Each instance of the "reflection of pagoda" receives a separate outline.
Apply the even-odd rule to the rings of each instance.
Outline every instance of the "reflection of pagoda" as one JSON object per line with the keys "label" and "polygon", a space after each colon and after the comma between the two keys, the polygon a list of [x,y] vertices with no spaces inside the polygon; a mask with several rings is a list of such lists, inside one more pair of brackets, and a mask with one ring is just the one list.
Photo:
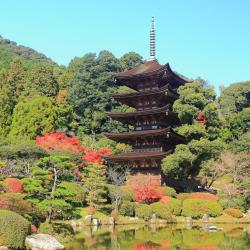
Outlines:
{"label": "reflection of pagoda", "polygon": [[188,81],[171,70],[169,64],[164,65],[160,65],[155,58],[155,48],[154,21],[152,20],[150,36],[150,54],[151,58],[145,63],[135,68],[114,75],[117,86],[124,85],[136,91],[136,92],[128,94],[115,94],[111,97],[120,102],[136,109],[136,112],[112,113],[107,113],[110,117],[123,123],[132,125],[135,131],[119,133],[106,133],[107,137],[118,142],[129,144],[132,146],[132,152],[107,156],[105,158],[108,162],[121,164],[129,167],[131,174],[141,173],[155,175],[157,180],[161,181],[161,173],[160,169],[161,161],[164,157],[171,153],[176,145],[181,143],[185,143],[185,138],[173,132],[172,127],[179,124],[179,120],[177,114],[172,111],[173,102],[179,97],[176,91],[178,87],[186,83]]}

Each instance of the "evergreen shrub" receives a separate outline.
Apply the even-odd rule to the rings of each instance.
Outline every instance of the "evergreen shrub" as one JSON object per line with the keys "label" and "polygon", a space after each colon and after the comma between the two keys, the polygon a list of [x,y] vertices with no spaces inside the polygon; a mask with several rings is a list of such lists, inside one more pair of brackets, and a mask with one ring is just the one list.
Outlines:
{"label": "evergreen shrub", "polygon": [[26,236],[29,235],[30,231],[30,223],[24,218],[20,215],[14,212],[6,210],[0,210],[0,245],[3,245],[8,247],[12,249],[23,249]]}
{"label": "evergreen shrub", "polygon": [[160,202],[156,202],[154,203],[153,203],[149,206],[151,207],[153,212],[157,217],[168,221],[168,222],[172,222],[173,220],[171,213],[169,209],[167,209],[167,205],[163,204],[165,203]]}
{"label": "evergreen shrub", "polygon": [[151,219],[153,214],[153,211],[151,206],[150,205],[142,204],[136,204],[135,209],[135,216],[143,219],[147,221]]}
{"label": "evergreen shrub", "polygon": [[120,214],[124,216],[132,216],[130,217],[134,216],[135,210],[135,204],[132,202],[124,200],[121,204],[119,210],[119,214]]}
{"label": "evergreen shrub", "polygon": [[243,216],[242,212],[238,209],[230,208],[228,208],[226,209],[222,212],[233,217],[238,218],[242,218]]}
{"label": "evergreen shrub", "polygon": [[181,214],[181,201],[177,199],[167,196],[163,196],[161,200],[160,200],[165,206],[168,211],[172,214],[178,216]]}
{"label": "evergreen shrub", "polygon": [[174,188],[166,186],[161,187],[164,189],[165,195],[172,197],[176,197],[177,195],[176,190]]}
{"label": "evergreen shrub", "polygon": [[211,201],[207,200],[205,201],[202,199],[187,199],[183,201],[182,215],[184,216],[196,218],[200,218],[205,214],[214,217],[218,216],[222,214],[223,209],[220,204],[216,201]]}

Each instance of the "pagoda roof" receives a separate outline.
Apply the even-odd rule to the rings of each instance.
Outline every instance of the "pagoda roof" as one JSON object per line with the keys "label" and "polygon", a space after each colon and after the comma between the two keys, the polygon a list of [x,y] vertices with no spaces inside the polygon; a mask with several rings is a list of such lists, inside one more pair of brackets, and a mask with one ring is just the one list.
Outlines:
{"label": "pagoda roof", "polygon": [[155,60],[150,60],[152,61],[147,61],[144,63],[134,68],[118,73],[117,72],[114,76],[117,78],[122,77],[120,78],[124,78],[131,77],[141,75],[153,74],[157,73],[162,70],[165,69],[165,65],[161,65]]}
{"label": "pagoda roof", "polygon": [[149,120],[149,121],[153,120],[157,120],[160,124],[164,125],[179,124],[179,119],[176,113],[171,111],[171,107],[168,103],[168,105],[158,108],[153,108],[141,110],[133,112],[107,112],[107,115],[113,119],[114,119],[123,123],[133,125],[137,123],[138,121],[142,121]]}
{"label": "pagoda roof", "polygon": [[115,154],[106,156],[103,156],[104,159],[111,162],[138,161],[142,160],[145,161],[149,160],[150,161],[160,160],[171,153],[171,151],[163,152],[159,151],[159,152],[152,151],[152,152],[147,151],[149,152],[129,152],[121,154]]}
{"label": "pagoda roof", "polygon": [[136,142],[138,139],[143,140],[150,138],[157,137],[161,140],[159,141],[165,141],[170,138],[171,140],[170,139],[171,144],[186,143],[186,141],[184,137],[174,132],[170,127],[167,128],[155,129],[148,130],[134,131],[118,133],[117,132],[111,133],[105,133],[105,136],[111,139],[119,142],[126,143],[134,141]]}
{"label": "pagoda roof", "polygon": [[187,82],[191,81],[185,77],[178,74],[173,71],[172,70],[170,67],[169,63],[168,63],[164,65],[160,65],[157,60],[149,60],[151,61],[146,61],[146,62],[134,68],[121,72],[114,74],[114,76],[117,80],[120,79],[125,79],[137,77],[141,77],[152,76],[157,75],[166,71],[169,74],[177,78],[184,83]]}
{"label": "pagoda roof", "polygon": [[137,91],[132,93],[124,94],[111,94],[110,96],[114,98],[116,100],[120,102],[130,106],[135,107],[138,101],[138,98],[151,97],[155,96],[164,95],[164,96],[166,99],[174,101],[174,100],[178,99],[178,94],[173,90],[172,89],[169,84],[166,84],[166,85],[162,87],[157,89],[153,89],[145,91],[141,91],[139,92]]}
{"label": "pagoda roof", "polygon": [[170,111],[170,105],[168,105],[158,108],[152,108],[141,110],[140,110],[133,112],[107,112],[107,115],[114,119],[125,117],[135,117],[140,116],[151,115],[155,114],[164,113],[168,111],[176,115],[175,113]]}

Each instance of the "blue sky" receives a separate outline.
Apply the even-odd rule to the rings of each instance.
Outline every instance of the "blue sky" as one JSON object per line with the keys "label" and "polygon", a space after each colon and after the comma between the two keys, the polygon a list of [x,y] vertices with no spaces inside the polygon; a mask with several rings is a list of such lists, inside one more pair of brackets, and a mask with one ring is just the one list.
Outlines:
{"label": "blue sky", "polygon": [[136,0],[128,0],[124,1],[116,0],[32,0],[0,0],[0,35],[22,44],[33,48],[45,54],[60,64],[67,65],[71,59],[89,52],[97,53],[104,49],[111,51],[115,56],[119,57],[130,51],[139,52],[146,60],[149,56],[149,33],[151,16],[155,16],[156,24],[156,40],[157,58],[161,64],[169,63],[173,69],[190,78],[202,77],[218,89],[219,85],[227,85],[231,83],[250,79],[250,0],[244,0]]}

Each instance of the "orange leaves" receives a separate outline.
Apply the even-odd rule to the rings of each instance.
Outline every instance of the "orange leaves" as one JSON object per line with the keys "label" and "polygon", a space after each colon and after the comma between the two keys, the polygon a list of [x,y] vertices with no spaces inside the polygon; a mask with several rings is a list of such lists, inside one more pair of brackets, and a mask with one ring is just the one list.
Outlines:
{"label": "orange leaves", "polygon": [[82,160],[87,163],[95,163],[102,164],[103,162],[103,158],[102,160],[101,155],[108,155],[112,153],[113,152],[109,149],[105,148],[101,148],[98,150],[93,150],[85,147],[81,145],[81,143],[79,139],[74,137],[69,137],[63,133],[61,132],[53,132],[55,133],[50,133],[43,136],[38,136],[36,139],[36,144],[48,152],[55,151],[59,151],[73,153],[81,153],[82,155]]}
{"label": "orange leaves", "polygon": [[86,162],[101,164],[103,163],[103,158],[102,160],[101,155],[109,155],[113,152],[110,149],[102,148],[96,151],[89,149],[85,148],[83,151],[83,154],[82,159]]}
{"label": "orange leaves", "polygon": [[78,153],[82,151],[84,149],[83,148],[80,143],[80,140],[76,138],[73,138],[69,137],[63,133],[61,132],[53,132],[55,133],[50,133],[43,136],[37,136],[36,139],[36,144],[48,152],[53,151],[61,151],[73,153]]}
{"label": "orange leaves", "polygon": [[134,176],[129,180],[127,185],[131,187],[134,193],[135,199],[138,202],[150,204],[150,203],[155,202],[160,200],[164,193],[164,191],[158,182],[156,182],[155,177],[150,175],[147,175],[139,174],[135,176]]}
{"label": "orange leaves", "polygon": [[22,181],[16,178],[8,178],[3,181],[3,182],[6,186],[6,192],[9,193],[23,193],[24,189],[23,191],[23,185]]}
{"label": "orange leaves", "polygon": [[164,196],[159,200],[166,205],[170,203],[170,197],[168,196]]}
{"label": "orange leaves", "polygon": [[190,199],[200,199],[213,201],[217,201],[218,199],[219,198],[215,195],[208,193],[199,192],[196,192],[192,193],[181,193],[177,195],[177,199],[181,200]]}

